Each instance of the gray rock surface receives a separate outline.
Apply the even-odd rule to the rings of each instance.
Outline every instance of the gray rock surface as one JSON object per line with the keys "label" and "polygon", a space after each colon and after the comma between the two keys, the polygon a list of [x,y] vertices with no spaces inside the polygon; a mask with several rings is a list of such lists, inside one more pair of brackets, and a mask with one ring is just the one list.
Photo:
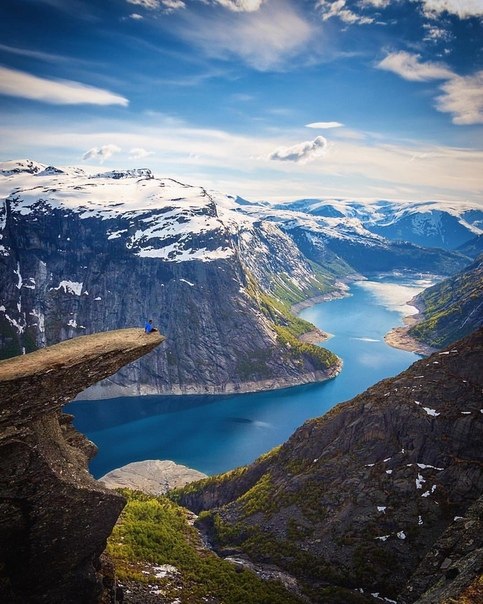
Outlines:
{"label": "gray rock surface", "polygon": [[207,477],[206,474],[169,460],[146,460],[128,464],[120,468],[110,471],[99,479],[100,482],[110,489],[123,488],[128,488],[140,491],[157,496],[165,493],[172,489],[184,486],[190,483]]}
{"label": "gray rock surface", "polygon": [[[80,335],[131,325],[141,325],[150,317],[167,339],[148,362],[142,359],[95,386],[81,398],[104,398],[128,395],[161,394],[205,394],[253,391],[321,381],[337,374],[336,363],[325,372],[306,355],[294,359],[279,340],[273,326],[278,313],[266,310],[260,294],[276,287],[279,296],[287,291],[301,299],[317,295],[325,286],[293,242],[278,226],[246,218],[238,220],[238,213],[227,209],[204,189],[135,172],[92,178],[67,174],[47,176],[31,175],[33,189],[16,190],[8,199],[0,200],[1,249],[0,286],[3,295],[0,307],[0,354],[3,358]],[[114,201],[105,202],[106,191]]]}
{"label": "gray rock surface", "polygon": [[[348,402],[340,404],[321,417],[308,421],[294,433],[287,442],[251,465],[187,486],[180,494],[180,502],[196,513],[211,510],[200,522],[219,552],[229,551],[231,556],[241,550],[257,562],[275,563],[319,594],[315,602],[330,602],[321,590],[327,587],[360,589],[395,600],[434,544],[456,516],[462,516],[483,493],[483,416],[481,411],[483,380],[483,329],[447,348],[415,363],[400,375],[382,381]],[[452,548],[456,554],[459,548],[452,543],[450,549],[442,545],[436,549],[438,578],[446,572],[439,565],[453,564]],[[418,582],[420,594],[431,585],[432,577],[420,572]],[[473,521],[468,526],[465,540],[478,525]],[[468,564],[465,581],[477,566]],[[468,547],[468,561],[473,560],[474,552]],[[473,549],[481,547],[473,540]],[[428,598],[424,603],[440,601]]]}
{"label": "gray rock surface", "polygon": [[[483,497],[480,497],[467,511],[463,516],[456,516],[447,529],[434,544],[424,558],[409,581],[400,598],[401,604],[413,603],[420,604],[449,603],[455,601],[469,602],[483,602],[483,585],[480,579],[483,566]],[[465,601],[457,598],[467,590]]]}
{"label": "gray rock surface", "polygon": [[33,353],[0,362],[0,602],[11,604],[91,604],[100,602],[105,587],[106,575],[100,557],[105,548],[107,539],[124,505],[124,498],[100,484],[88,473],[88,463],[98,449],[71,425],[73,417],[60,412],[61,407],[87,386],[115,372],[123,365],[151,351],[163,341],[161,334],[145,335],[142,329],[126,329],[73,339]]}

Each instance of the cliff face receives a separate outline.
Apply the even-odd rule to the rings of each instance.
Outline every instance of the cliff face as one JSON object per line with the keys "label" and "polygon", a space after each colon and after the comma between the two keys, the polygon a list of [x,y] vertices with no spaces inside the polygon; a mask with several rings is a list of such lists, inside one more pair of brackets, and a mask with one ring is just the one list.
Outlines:
{"label": "cliff face", "polygon": [[24,356],[0,362],[0,601],[9,603],[82,604],[97,601],[103,590],[100,557],[112,528],[124,505],[123,498],[95,481],[88,472],[88,461],[96,453],[96,447],[72,427],[71,416],[60,413],[61,407],[86,387],[118,370],[122,366],[154,349],[164,338],[158,334],[146,335],[139,329],[127,329],[77,338]]}
{"label": "cliff face", "polygon": [[241,550],[255,560],[276,563],[297,576],[306,585],[306,593],[316,602],[330,602],[334,588],[346,590],[346,595],[335,601],[348,601],[359,587],[395,599],[432,545],[457,516],[462,516],[483,491],[481,396],[482,388],[483,334],[481,330],[447,349],[418,362],[395,378],[384,380],[347,403],[340,404],[324,416],[305,423],[284,445],[248,467],[186,487],[181,493],[180,502],[195,511],[210,510],[201,519],[219,551]]}
{"label": "cliff face", "polygon": [[415,299],[415,303],[422,311],[422,317],[416,324],[407,331],[409,335],[432,346],[437,348],[445,346],[483,326],[483,255],[480,255],[471,265],[459,273],[421,292]]}
{"label": "cliff face", "polygon": [[168,179],[155,179],[149,171],[118,172],[89,177],[80,171],[52,172],[29,166],[22,172],[3,177],[15,191],[0,203],[0,283],[4,296],[0,305],[0,349],[5,357],[71,337],[129,325],[140,325],[149,317],[168,338],[149,364],[141,360],[95,388],[91,397],[156,393],[209,393],[253,390],[316,381],[335,375],[336,359],[322,368],[306,354],[296,356],[279,340],[271,317],[262,311],[255,292],[272,290],[300,299],[319,294],[326,286],[288,237],[277,226],[239,215],[232,199]]}

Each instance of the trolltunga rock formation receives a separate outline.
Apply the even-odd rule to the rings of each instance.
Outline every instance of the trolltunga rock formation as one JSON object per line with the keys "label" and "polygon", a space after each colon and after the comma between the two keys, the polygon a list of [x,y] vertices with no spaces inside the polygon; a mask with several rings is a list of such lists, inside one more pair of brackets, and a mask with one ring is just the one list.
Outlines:
{"label": "trolltunga rock formation", "polygon": [[124,505],[124,499],[118,494],[103,487],[88,473],[88,462],[96,452],[96,446],[75,430],[71,424],[72,417],[62,413],[61,408],[85,388],[114,373],[121,367],[151,351],[165,339],[159,334],[145,334],[141,329],[124,329],[77,338],[19,357],[0,362],[0,601],[9,603],[84,604],[100,601],[103,590],[100,556],[105,548],[106,541]]}

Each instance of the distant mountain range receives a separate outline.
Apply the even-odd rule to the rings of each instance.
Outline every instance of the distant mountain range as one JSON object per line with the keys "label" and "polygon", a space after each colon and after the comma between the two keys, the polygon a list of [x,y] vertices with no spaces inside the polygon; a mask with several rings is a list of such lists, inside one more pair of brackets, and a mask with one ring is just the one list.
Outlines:
{"label": "distant mountain range", "polygon": [[[290,314],[290,305],[339,290],[341,281],[385,271],[416,271],[450,276],[471,262],[470,255],[453,249],[458,243],[472,247],[481,230],[481,211],[464,203],[458,212],[453,205],[441,202],[422,204],[375,202],[365,204],[341,200],[303,200],[286,204],[254,203],[166,178],[156,178],[148,169],[118,170],[89,174],[80,167],[55,167],[28,160],[0,163],[0,285],[0,351],[3,358],[78,335],[127,326],[141,325],[149,317],[167,337],[166,346],[97,387],[92,396],[146,393],[190,393],[235,392],[278,387],[319,380],[337,374],[338,359],[322,349],[298,342],[297,337],[313,327]],[[445,246],[436,249],[417,245],[422,225],[437,224],[437,238]],[[421,218],[404,222],[408,242],[392,240],[395,231],[388,228],[409,215]],[[442,219],[425,220],[435,213]],[[451,235],[456,224],[458,236]]]}

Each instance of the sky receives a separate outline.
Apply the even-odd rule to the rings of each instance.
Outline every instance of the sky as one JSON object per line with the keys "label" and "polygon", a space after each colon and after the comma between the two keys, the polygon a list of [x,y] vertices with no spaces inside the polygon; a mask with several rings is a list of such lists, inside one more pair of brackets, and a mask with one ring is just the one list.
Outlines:
{"label": "sky", "polygon": [[168,177],[250,199],[276,201],[311,197],[468,200],[483,205],[483,0],[2,0],[0,11],[0,161],[27,158],[51,165],[79,165],[91,170],[148,167],[159,177]]}

